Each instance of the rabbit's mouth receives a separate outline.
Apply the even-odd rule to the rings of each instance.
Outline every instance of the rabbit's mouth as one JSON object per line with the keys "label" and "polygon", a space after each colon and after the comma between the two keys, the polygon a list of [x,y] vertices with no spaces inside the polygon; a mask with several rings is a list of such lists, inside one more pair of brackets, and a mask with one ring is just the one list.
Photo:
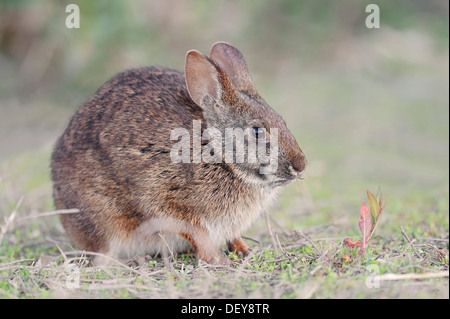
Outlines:
{"label": "rabbit's mouth", "polygon": [[276,176],[275,174],[275,178],[270,181],[269,184],[273,187],[285,186],[294,180],[297,179],[297,176],[290,175],[284,176]]}
{"label": "rabbit's mouth", "polygon": [[275,181],[274,181],[270,184],[275,187],[280,186],[284,186],[288,184],[293,180],[291,179],[280,179]]}
{"label": "rabbit's mouth", "polygon": [[272,177],[271,184],[274,186],[284,186],[297,179],[301,179],[302,177],[302,172],[296,171],[298,170],[293,169],[292,165],[289,165],[287,168],[283,169]]}

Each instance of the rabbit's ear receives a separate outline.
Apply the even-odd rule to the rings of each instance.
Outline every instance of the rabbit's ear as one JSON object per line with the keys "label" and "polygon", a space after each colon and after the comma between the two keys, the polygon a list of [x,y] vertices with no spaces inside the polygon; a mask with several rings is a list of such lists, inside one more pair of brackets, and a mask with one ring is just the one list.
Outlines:
{"label": "rabbit's ear", "polygon": [[250,95],[257,95],[257,93],[248,70],[247,64],[241,52],[236,48],[225,42],[217,42],[212,47],[210,57],[226,74],[233,85],[238,91],[244,92]]}
{"label": "rabbit's ear", "polygon": [[216,100],[220,99],[222,92],[221,85],[219,81],[219,73],[217,69],[203,54],[196,50],[191,50],[186,53],[185,71],[186,84],[190,97],[197,105],[201,106],[205,97],[209,95]]}

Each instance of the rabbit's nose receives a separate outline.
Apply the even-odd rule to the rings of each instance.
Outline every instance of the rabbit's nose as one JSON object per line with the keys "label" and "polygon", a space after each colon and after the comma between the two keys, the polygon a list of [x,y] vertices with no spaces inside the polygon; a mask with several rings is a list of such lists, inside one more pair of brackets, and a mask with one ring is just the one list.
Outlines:
{"label": "rabbit's nose", "polygon": [[292,157],[294,158],[291,158],[291,165],[292,169],[290,170],[292,175],[297,176],[301,175],[300,174],[305,168],[307,164],[307,161],[305,156],[303,152],[300,152],[300,154],[297,154]]}

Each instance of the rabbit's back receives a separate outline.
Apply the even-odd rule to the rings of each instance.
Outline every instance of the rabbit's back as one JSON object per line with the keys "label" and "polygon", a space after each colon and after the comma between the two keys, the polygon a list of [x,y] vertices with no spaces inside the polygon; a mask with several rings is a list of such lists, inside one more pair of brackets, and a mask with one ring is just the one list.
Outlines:
{"label": "rabbit's back", "polygon": [[[148,211],[141,202],[146,197],[154,197],[160,193],[161,182],[160,178],[172,178],[180,173],[178,165],[173,167],[171,172],[167,168],[170,164],[170,147],[174,144],[170,139],[171,129],[191,127],[194,119],[202,120],[201,109],[191,101],[186,90],[183,74],[174,70],[156,67],[149,67],[126,71],[117,75],[101,87],[86,104],[81,107],[72,118],[67,128],[59,139],[52,155],[52,178],[54,182],[54,196],[55,204],[58,209],[74,207],[79,208],[81,213],[61,216],[64,227],[77,246],[85,249],[100,250],[113,231],[120,233],[120,229],[131,231],[140,225],[149,216],[143,211]],[[184,178],[178,175],[177,179]]]}

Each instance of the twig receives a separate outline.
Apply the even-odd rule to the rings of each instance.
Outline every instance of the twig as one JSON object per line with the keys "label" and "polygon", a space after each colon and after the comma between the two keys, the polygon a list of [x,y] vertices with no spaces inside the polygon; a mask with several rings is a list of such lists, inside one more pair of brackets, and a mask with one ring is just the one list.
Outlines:
{"label": "twig", "polygon": [[281,245],[278,246],[274,235],[272,231],[268,210],[265,210],[265,215],[266,223],[270,237],[271,237],[272,243],[276,251],[281,250]]}
{"label": "twig", "polygon": [[53,215],[70,214],[78,213],[81,211],[80,210],[75,208],[73,209],[64,209],[39,213],[30,214],[30,215],[17,219],[16,224],[19,223],[29,220],[35,219],[38,218],[53,216]]}
{"label": "twig", "polygon": [[443,238],[426,238],[420,237],[418,238],[417,239],[417,240],[432,241],[445,242],[449,242],[449,241],[448,237],[447,239]]}
{"label": "twig", "polygon": [[3,239],[5,234],[12,228],[18,224],[24,222],[38,218],[46,217],[55,215],[79,213],[81,211],[78,209],[67,209],[51,211],[40,213],[36,213],[16,219],[17,211],[18,208],[23,201],[23,197],[21,197],[14,210],[5,220],[5,225],[0,227],[0,244]]}
{"label": "twig", "polygon": [[288,252],[285,251],[282,247],[281,243],[280,243],[278,235],[276,233],[276,238],[280,248],[281,248],[281,251],[286,258],[288,258],[288,259],[293,267],[292,270],[296,273],[298,273],[298,271],[294,266],[295,264]]}
{"label": "twig", "polygon": [[[408,250],[410,245],[411,246],[416,256],[416,257],[421,258],[420,254],[416,251],[414,246],[413,243],[416,240],[411,240],[406,233],[402,226],[400,226],[401,232],[402,234],[406,239],[409,243],[408,248],[407,246]],[[405,251],[402,255],[406,252],[406,248]]]}
{"label": "twig", "polygon": [[240,269],[242,270],[247,268],[250,260],[252,259],[256,252],[256,249],[251,249],[249,253],[242,261]]}
{"label": "twig", "polygon": [[411,246],[413,246],[413,244],[416,240],[414,239],[410,241],[407,246],[404,250],[400,256],[402,256],[400,257],[404,256]]}
{"label": "twig", "polygon": [[311,271],[310,271],[309,275],[310,273],[310,276],[313,276],[316,272],[322,268],[323,268],[322,265],[319,265],[316,267]]}
{"label": "twig", "polygon": [[17,265],[18,263],[27,262],[31,262],[31,265],[32,265],[35,260],[33,259],[23,259],[21,260],[17,260],[12,262],[1,264],[0,271],[12,270],[17,269],[21,269],[30,265]]}
{"label": "twig", "polygon": [[318,248],[318,247],[309,237],[299,230],[295,230],[295,233],[299,234],[309,242],[322,256],[322,250]]}
{"label": "twig", "polygon": [[63,257],[65,263],[66,263],[68,259],[67,256],[59,245],[59,244],[55,242],[55,244],[57,248]]}
{"label": "twig", "polygon": [[449,271],[443,271],[439,272],[432,272],[420,274],[414,274],[416,273],[408,274],[397,274],[389,273],[381,275],[375,277],[375,280],[393,281],[396,280],[405,280],[410,279],[417,280],[435,278],[440,278],[449,277]]}
{"label": "twig", "polygon": [[[144,272],[138,271],[131,267],[116,259],[105,254],[100,253],[91,251],[87,251],[83,250],[84,251],[66,251],[66,255],[78,254],[80,253],[86,255],[98,256],[118,265],[122,268],[129,271],[141,276],[146,279],[150,280],[151,281],[156,281],[150,277],[151,273],[147,274]],[[95,267],[100,269],[104,268],[108,268],[108,266],[104,265],[99,265]]]}
{"label": "twig", "polygon": [[244,239],[249,240],[254,242],[258,244],[259,247],[261,247],[261,243],[260,241],[250,237],[245,236],[241,236],[243,240]]}
{"label": "twig", "polygon": [[[162,239],[165,245],[165,246],[169,252],[172,257],[174,256],[173,252],[161,232],[157,232],[158,236]],[[164,258],[165,259],[169,257],[168,255],[167,257],[167,251],[164,249],[162,249],[162,254]]]}
{"label": "twig", "polygon": [[1,266],[4,267],[11,265],[13,265],[19,263],[25,262],[29,262],[31,263],[35,261],[35,259],[19,259],[21,260],[17,260],[10,262],[6,263],[2,263]]}
{"label": "twig", "polygon": [[290,260],[289,256],[284,258],[279,258],[271,260],[267,260],[253,263],[253,265],[256,265],[266,263],[276,263],[288,260]]}
{"label": "twig", "polygon": [[23,200],[23,196],[22,196],[17,203],[15,208],[8,217],[5,217],[5,223],[4,225],[0,227],[0,244],[1,244],[5,234],[7,233],[11,225],[13,225],[17,212],[17,210],[21,204]]}

